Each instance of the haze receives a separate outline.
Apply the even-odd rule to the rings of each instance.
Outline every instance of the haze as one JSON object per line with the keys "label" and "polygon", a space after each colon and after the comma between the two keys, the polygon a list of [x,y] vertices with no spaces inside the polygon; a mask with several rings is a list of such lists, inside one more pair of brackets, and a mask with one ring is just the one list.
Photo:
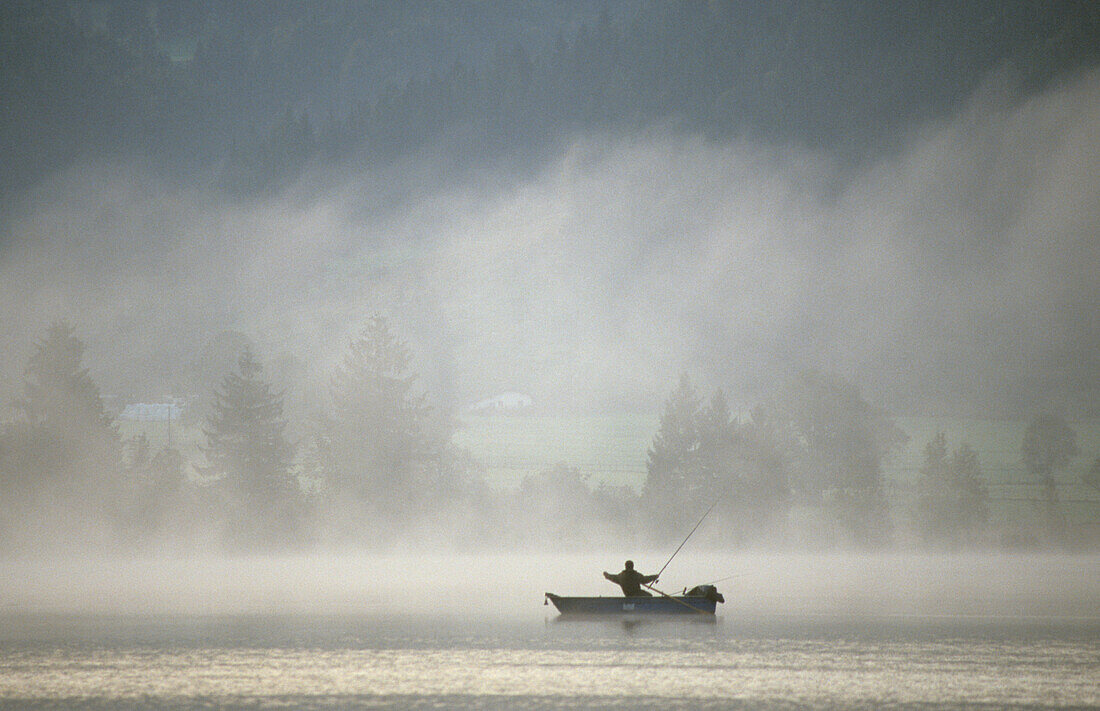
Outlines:
{"label": "haze", "polygon": [[[425,554],[367,555],[316,554],[281,557],[237,557],[73,559],[5,562],[5,615],[33,612],[112,615],[341,614],[375,618],[412,616],[482,622],[539,620],[556,614],[542,605],[543,592],[610,596],[615,590],[599,573],[620,563],[606,555]],[[661,587],[676,593],[683,587],[715,580],[727,599],[718,612],[732,620],[843,618],[854,616],[940,618],[958,623],[1025,621],[1031,618],[1095,621],[1095,601],[1100,593],[1096,556],[1059,558],[1045,555],[895,555],[813,554],[723,555],[687,553],[670,567]],[[654,570],[668,554],[640,552],[638,564]]]}
{"label": "haze", "polygon": [[[725,567],[772,571],[739,604],[833,610],[867,582],[840,578],[836,589],[805,584],[811,569],[873,557],[891,582],[909,565],[944,574],[941,593],[899,602],[877,582],[867,609],[928,611],[947,598],[961,615],[992,592],[964,575],[975,564],[1009,588],[1021,567],[1059,581],[1003,603],[1004,614],[1089,614],[1100,532],[1100,14],[1093,3],[932,5],[659,3],[133,3],[8,3],[0,12],[1,181],[0,186],[0,541],[15,607],[109,608],[110,580],[154,578],[120,605],[192,609],[210,596],[206,566],[241,565],[246,583],[215,608],[296,606],[297,580],[327,579],[308,606],[354,607],[377,578],[355,568],[379,563],[392,579],[408,565],[460,576],[465,564],[502,568],[484,581],[541,595],[547,578],[599,589],[598,571],[645,550],[655,567],[699,521],[697,578],[719,577]],[[76,577],[88,586],[73,596],[45,581]],[[598,461],[571,459],[583,438]],[[431,590],[432,574],[419,571],[414,585]]]}
{"label": "haze", "polygon": [[524,391],[549,408],[571,410],[652,404],[684,368],[750,402],[766,395],[766,385],[800,368],[817,367],[846,374],[895,411],[938,414],[1012,413],[1053,404],[1087,416],[1097,413],[1097,190],[1099,74],[1090,70],[1034,96],[1018,96],[994,82],[943,120],[910,128],[896,153],[844,167],[827,153],[795,145],[701,138],[656,127],[628,134],[580,133],[523,173],[506,166],[453,169],[424,150],[397,165],[326,173],[314,167],[293,187],[241,203],[196,186],[167,183],[140,167],[115,161],[69,168],[27,191],[6,213],[3,288],[6,383],[15,384],[36,335],[56,317],[78,324],[105,392],[170,387],[172,377],[219,330],[240,329],[273,358],[294,357],[311,377],[324,374],[366,313],[391,314],[415,349],[435,392],[457,407],[509,388]]}

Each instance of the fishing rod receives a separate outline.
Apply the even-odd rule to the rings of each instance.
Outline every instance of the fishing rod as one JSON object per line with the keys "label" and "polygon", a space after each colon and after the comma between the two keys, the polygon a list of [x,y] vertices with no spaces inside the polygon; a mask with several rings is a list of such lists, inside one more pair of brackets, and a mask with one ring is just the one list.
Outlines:
{"label": "fishing rod", "polygon": [[672,560],[687,542],[710,512],[714,509],[718,502],[717,499],[707,510],[685,538],[658,572],[654,579],[659,579],[660,576]]}
{"label": "fishing rod", "polygon": [[702,614],[712,614],[705,610],[692,605],[685,601],[668,594],[648,584],[641,584],[645,587],[672,601],[689,608],[693,611]]}

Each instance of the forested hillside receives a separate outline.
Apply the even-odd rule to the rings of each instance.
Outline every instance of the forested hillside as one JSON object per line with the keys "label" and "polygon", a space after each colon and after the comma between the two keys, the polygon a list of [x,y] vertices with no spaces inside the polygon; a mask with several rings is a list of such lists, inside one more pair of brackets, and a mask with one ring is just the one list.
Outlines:
{"label": "forested hillside", "polygon": [[286,182],[310,162],[388,161],[429,144],[446,146],[461,158],[522,155],[577,131],[630,128],[665,123],[713,137],[746,135],[827,148],[852,161],[898,144],[906,127],[951,109],[998,68],[1007,80],[1035,90],[1076,68],[1094,65],[1099,55],[1100,11],[1094,3],[856,3],[735,3],[649,2],[476,4],[323,2],[244,2],[203,4],[165,0],[97,2],[8,2],[0,10],[0,95],[4,96],[0,141],[5,155],[0,182],[5,189],[25,185],[89,156],[134,155],[185,181],[215,182],[235,195],[246,195]]}

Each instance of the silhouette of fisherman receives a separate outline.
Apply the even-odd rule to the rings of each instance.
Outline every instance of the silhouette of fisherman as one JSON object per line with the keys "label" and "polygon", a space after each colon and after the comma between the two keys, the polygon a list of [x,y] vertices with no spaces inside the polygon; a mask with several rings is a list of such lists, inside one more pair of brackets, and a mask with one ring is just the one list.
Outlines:
{"label": "silhouette of fisherman", "polygon": [[603,576],[608,580],[619,585],[622,589],[625,596],[653,596],[649,591],[642,590],[641,585],[657,581],[658,575],[643,575],[635,570],[633,561],[627,560],[624,565],[624,570],[617,574],[612,574],[604,571]]}

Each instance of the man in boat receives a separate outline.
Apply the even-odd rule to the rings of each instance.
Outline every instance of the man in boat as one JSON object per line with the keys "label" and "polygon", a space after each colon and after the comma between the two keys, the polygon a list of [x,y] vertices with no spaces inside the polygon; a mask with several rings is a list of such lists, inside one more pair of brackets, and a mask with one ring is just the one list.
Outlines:
{"label": "man in boat", "polygon": [[642,589],[642,585],[658,581],[658,575],[643,575],[636,571],[632,560],[626,560],[624,566],[624,570],[617,574],[612,574],[604,571],[603,576],[608,580],[620,586],[625,596],[653,596],[650,592]]}

